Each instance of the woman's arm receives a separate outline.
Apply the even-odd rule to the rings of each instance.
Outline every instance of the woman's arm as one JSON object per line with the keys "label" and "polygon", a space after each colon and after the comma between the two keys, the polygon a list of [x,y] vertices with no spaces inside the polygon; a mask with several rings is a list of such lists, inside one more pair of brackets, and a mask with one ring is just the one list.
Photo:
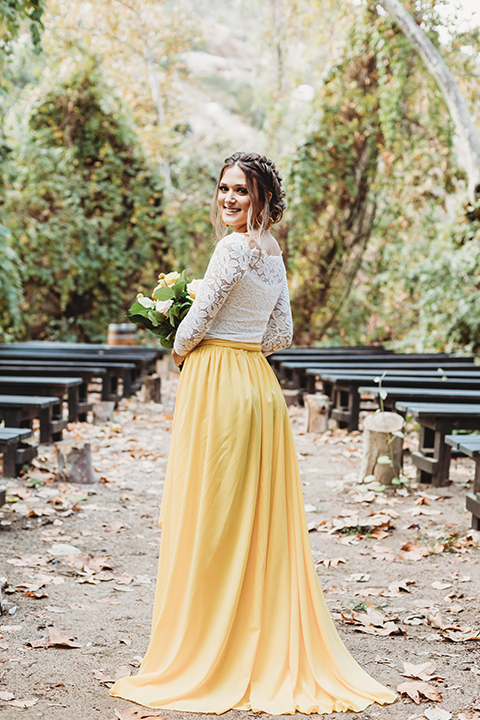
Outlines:
{"label": "woman's arm", "polygon": [[280,295],[269,319],[269,321],[261,343],[263,353],[267,355],[290,346],[293,334],[293,324],[287,282],[285,277],[284,282]]}
{"label": "woman's arm", "polygon": [[219,242],[211,259],[195,300],[187,315],[178,327],[174,345],[175,352],[180,356],[184,356],[194,348],[203,338],[210,324],[223,305],[229,293],[238,280],[244,275],[248,266],[249,257],[248,246],[243,239],[234,234],[224,238]]}

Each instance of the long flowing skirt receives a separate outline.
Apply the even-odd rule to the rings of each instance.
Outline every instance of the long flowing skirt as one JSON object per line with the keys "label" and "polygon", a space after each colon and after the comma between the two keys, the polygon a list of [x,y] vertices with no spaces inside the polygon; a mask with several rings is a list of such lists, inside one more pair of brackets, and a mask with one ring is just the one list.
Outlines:
{"label": "long flowing skirt", "polygon": [[150,645],[137,676],[117,681],[110,693],[148,707],[218,714],[233,709],[261,711],[272,714],[317,713],[363,709],[372,703],[392,703],[396,696],[362,670],[345,648],[331,620],[312,560],[297,461],[289,419],[281,389],[258,345],[207,339],[187,356],[179,383],[168,467],[161,512],[163,527]]}

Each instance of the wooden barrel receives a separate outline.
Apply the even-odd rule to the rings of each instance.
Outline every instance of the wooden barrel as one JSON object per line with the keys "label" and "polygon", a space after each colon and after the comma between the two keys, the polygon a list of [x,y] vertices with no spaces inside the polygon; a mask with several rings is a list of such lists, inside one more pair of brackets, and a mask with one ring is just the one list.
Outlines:
{"label": "wooden barrel", "polygon": [[108,329],[108,338],[107,343],[110,345],[137,346],[137,330],[135,325],[131,323],[122,323],[120,324],[109,324]]}

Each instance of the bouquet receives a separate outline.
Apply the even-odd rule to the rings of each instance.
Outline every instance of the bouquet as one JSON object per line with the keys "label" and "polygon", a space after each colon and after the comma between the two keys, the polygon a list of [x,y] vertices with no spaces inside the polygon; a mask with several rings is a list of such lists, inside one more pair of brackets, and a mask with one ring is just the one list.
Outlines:
{"label": "bouquet", "polygon": [[188,312],[195,298],[197,290],[201,280],[187,278],[184,270],[181,274],[175,271],[167,274],[161,273],[158,279],[159,283],[152,293],[152,298],[145,297],[141,292],[137,295],[136,300],[127,313],[127,317],[131,322],[149,330],[159,337],[161,345],[166,348],[173,348],[176,332],[179,325]]}

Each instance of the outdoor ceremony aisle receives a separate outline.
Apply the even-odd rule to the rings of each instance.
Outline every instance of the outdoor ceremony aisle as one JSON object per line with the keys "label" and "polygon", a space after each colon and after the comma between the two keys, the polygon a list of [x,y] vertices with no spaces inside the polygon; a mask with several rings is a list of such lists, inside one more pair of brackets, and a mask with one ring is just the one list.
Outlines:
{"label": "outdoor ceremony aisle", "polygon": [[[70,425],[65,438],[90,441],[98,484],[82,486],[56,482],[52,448],[41,446],[37,466],[20,479],[7,482],[9,503],[0,510],[1,574],[8,584],[3,593],[4,614],[0,617],[0,717],[54,720],[146,720],[153,717],[199,719],[206,716],[170,711],[149,711],[107,695],[115,678],[135,673],[148,643],[160,534],[157,523],[171,431],[176,382],[174,373],[163,388],[163,406],[144,402],[140,396],[121,403],[112,422],[102,426],[78,423]],[[465,512],[466,482],[472,477],[472,465],[467,459],[452,463],[453,484],[437,489],[416,485],[396,491],[359,493],[357,480],[362,446],[362,434],[331,431],[322,436],[306,434],[304,408],[289,408],[300,465],[312,549],[325,596],[342,638],[355,658],[373,677],[399,691],[399,701],[388,707],[371,706],[363,714],[337,713],[331,717],[392,720],[472,720],[480,717],[480,534],[469,529],[470,515]],[[230,711],[227,719],[253,717],[252,713]]]}

